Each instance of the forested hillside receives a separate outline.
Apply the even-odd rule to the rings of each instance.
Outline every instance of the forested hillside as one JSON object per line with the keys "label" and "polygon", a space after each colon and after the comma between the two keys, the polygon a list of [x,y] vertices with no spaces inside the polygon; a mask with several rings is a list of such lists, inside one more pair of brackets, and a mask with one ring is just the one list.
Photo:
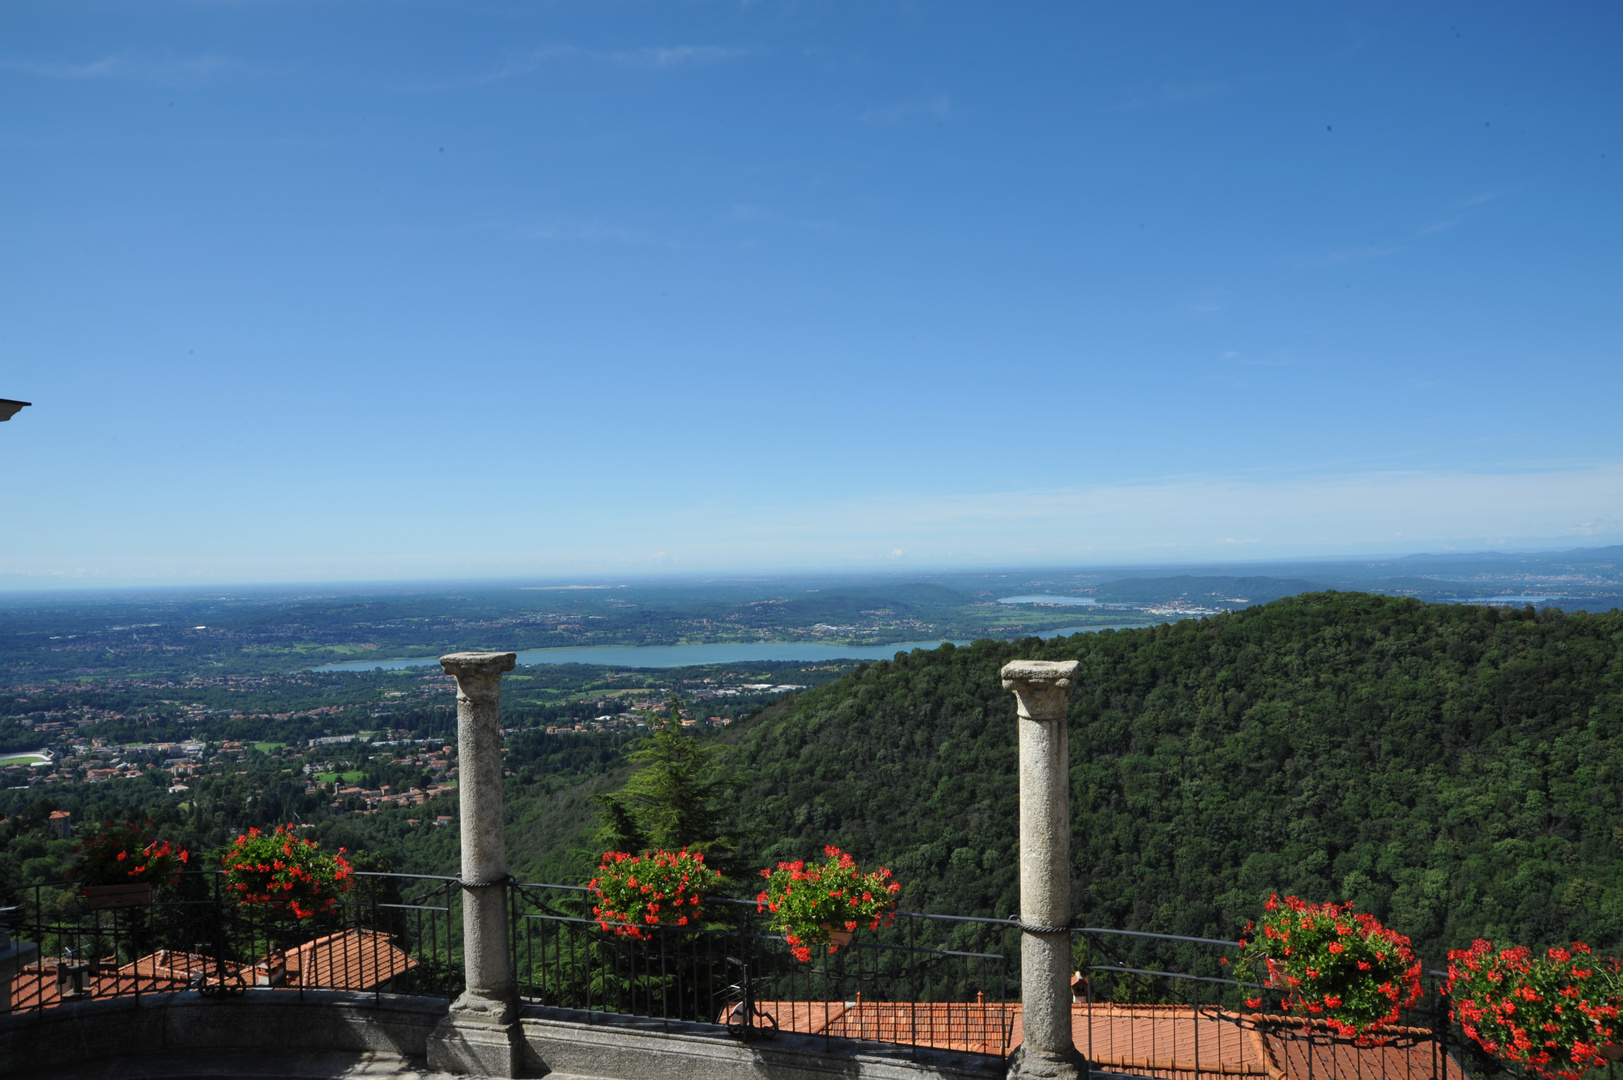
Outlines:
{"label": "forested hillside", "polygon": [[827,841],[896,870],[908,887],[903,906],[922,910],[1005,915],[1016,909],[1017,798],[1014,702],[998,683],[997,668],[1014,657],[1082,660],[1082,677],[1071,708],[1076,912],[1088,924],[1232,938],[1274,889],[1316,899],[1351,899],[1411,937],[1430,963],[1478,935],[1528,945],[1581,938],[1613,951],[1623,945],[1623,616],[1427,604],[1360,593],[1320,592],[1213,618],[1132,630],[914,652],[774,706],[731,734],[725,762],[745,778],[735,829],[758,861],[807,855]]}

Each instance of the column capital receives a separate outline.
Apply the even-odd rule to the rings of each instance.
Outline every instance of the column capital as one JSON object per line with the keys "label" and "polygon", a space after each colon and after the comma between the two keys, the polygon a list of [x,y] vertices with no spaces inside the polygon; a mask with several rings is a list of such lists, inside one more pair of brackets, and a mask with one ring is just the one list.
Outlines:
{"label": "column capital", "polygon": [[444,655],[440,659],[443,670],[457,680],[459,699],[478,702],[499,700],[501,674],[516,667],[516,652],[461,652]]}
{"label": "column capital", "polygon": [[1040,721],[1063,719],[1080,662],[1076,661],[1043,661],[1017,660],[1006,664],[1000,671],[1003,687],[1014,692],[1017,700],[1018,715],[1023,718]]}

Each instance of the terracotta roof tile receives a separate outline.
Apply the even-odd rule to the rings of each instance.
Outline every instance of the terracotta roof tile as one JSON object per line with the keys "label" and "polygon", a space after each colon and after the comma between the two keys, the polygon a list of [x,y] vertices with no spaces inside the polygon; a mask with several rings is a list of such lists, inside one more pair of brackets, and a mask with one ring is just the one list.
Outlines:
{"label": "terracotta roof tile", "polygon": [[285,953],[286,969],[286,985],[338,989],[371,990],[419,966],[419,962],[392,942],[390,935],[379,931],[353,929],[315,939]]}
{"label": "terracotta roof tile", "polygon": [[[1073,1039],[1079,1050],[1100,1068],[1166,1080],[1247,1077],[1287,1080],[1333,1077],[1355,1080],[1420,1080],[1437,1076],[1445,1080],[1467,1080],[1456,1061],[1428,1040],[1409,1046],[1362,1047],[1317,1043],[1266,1033],[1230,1011],[1179,1005],[1077,1004],[1073,1006]],[[1022,1006],[1018,1003],[923,1003],[857,1002],[757,1002],[757,1009],[776,1020],[778,1030],[917,1045],[963,1052],[1006,1055],[1022,1040]],[[1428,1034],[1418,1029],[1393,1029],[1393,1034]]]}
{"label": "terracotta roof tile", "polygon": [[[284,953],[273,954],[254,964],[226,964],[227,978],[239,976],[249,985],[361,990],[375,989],[418,966],[418,961],[394,944],[387,933],[353,929],[315,939]],[[200,955],[160,950],[116,968],[113,957],[96,963],[78,977],[92,999],[186,990],[195,975],[215,972],[210,959]],[[55,1007],[63,1002],[62,990],[67,989],[69,1001],[74,998],[74,979],[59,970],[64,961],[50,961],[24,969],[13,979],[11,999],[13,1011]]]}

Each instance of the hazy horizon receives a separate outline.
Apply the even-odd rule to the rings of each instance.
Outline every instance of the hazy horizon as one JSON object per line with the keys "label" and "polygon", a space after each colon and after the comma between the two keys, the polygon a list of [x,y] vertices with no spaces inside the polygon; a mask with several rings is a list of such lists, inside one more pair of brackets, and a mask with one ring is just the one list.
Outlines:
{"label": "hazy horizon", "polygon": [[814,582],[849,585],[938,577],[1007,575],[1024,579],[1052,574],[1145,576],[1201,572],[1218,574],[1311,572],[1312,567],[1374,566],[1420,559],[1459,560],[1528,557],[1553,558],[1597,553],[1619,545],[1481,550],[1388,552],[1359,555],[1300,556],[1250,560],[1129,561],[1066,564],[992,565],[953,564],[870,567],[779,568],[750,571],[690,571],[671,568],[662,572],[554,574],[495,574],[486,576],[373,579],[349,578],[250,581],[102,580],[86,578],[57,578],[47,584],[15,576],[0,579],[0,597],[169,594],[178,596],[235,589],[269,594],[306,591],[337,595],[415,591],[509,589],[540,591],[602,590],[703,585],[714,586]]}

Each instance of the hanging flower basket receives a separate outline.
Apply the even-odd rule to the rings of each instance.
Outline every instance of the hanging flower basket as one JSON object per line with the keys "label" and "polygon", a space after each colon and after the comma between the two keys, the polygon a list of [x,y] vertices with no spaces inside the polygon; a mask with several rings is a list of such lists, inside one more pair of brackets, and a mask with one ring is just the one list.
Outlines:
{"label": "hanging flower basket", "polygon": [[[1275,894],[1267,902],[1260,928],[1248,923],[1239,961],[1243,972],[1253,971],[1260,960],[1265,965],[1267,985],[1284,992],[1283,1008],[1289,1013],[1323,1021],[1336,1035],[1356,1039],[1361,1045],[1380,1045],[1388,1039],[1379,1030],[1398,1021],[1401,1010],[1412,1005],[1420,996],[1421,963],[1410,953],[1408,939],[1386,928],[1369,915],[1352,911],[1352,904],[1311,904],[1292,896],[1281,899]],[[1250,1009],[1262,1008],[1262,995],[1245,1001]]]}
{"label": "hanging flower basket", "polygon": [[152,903],[156,884],[174,882],[189,859],[188,852],[166,840],[155,839],[150,833],[151,821],[144,824],[106,822],[98,833],[76,846],[78,879],[81,883],[80,894],[92,910],[140,906]]}
{"label": "hanging flower basket", "polygon": [[1549,1080],[1576,1080],[1593,1067],[1623,1058],[1623,1046],[1616,1041],[1623,1030],[1618,1011],[1623,1001],[1623,974],[1618,960],[1595,957],[1587,944],[1574,942],[1567,948],[1551,947],[1540,957],[1524,947],[1495,951],[1490,942],[1478,938],[1469,949],[1449,952],[1449,994],[1452,1016],[1470,1038],[1499,1059],[1520,1064]]}
{"label": "hanging flower basket", "polygon": [[226,889],[243,904],[262,906],[274,914],[303,920],[335,910],[338,904],[338,897],[348,892],[353,883],[353,872],[342,847],[336,855],[323,854],[315,841],[296,836],[292,825],[284,825],[267,834],[254,827],[238,837],[223,859]]}
{"label": "hanging flower basket", "polygon": [[810,961],[812,947],[825,946],[830,954],[849,944],[858,928],[877,929],[881,924],[890,925],[900,887],[885,867],[864,875],[851,857],[832,845],[824,847],[826,860],[815,864],[779,862],[776,870],[761,870],[767,886],[757,897],[758,911],[770,911],[772,928],[784,934],[792,955],[803,962]]}
{"label": "hanging flower basket", "polygon": [[699,923],[703,898],[720,886],[721,875],[704,864],[704,854],[683,849],[674,852],[662,850],[634,855],[622,852],[604,852],[596,874],[587,887],[594,896],[592,911],[602,930],[641,940],[652,936],[648,928],[655,926],[683,927]]}

